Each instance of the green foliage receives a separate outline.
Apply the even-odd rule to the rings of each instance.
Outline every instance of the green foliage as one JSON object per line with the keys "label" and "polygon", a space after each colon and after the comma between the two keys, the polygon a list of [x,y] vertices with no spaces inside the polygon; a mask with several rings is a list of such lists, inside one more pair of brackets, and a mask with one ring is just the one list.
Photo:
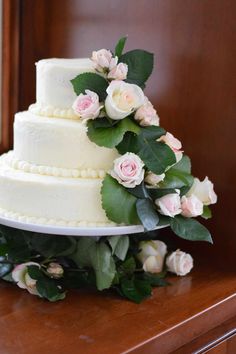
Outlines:
{"label": "green foliage", "polygon": [[192,186],[193,182],[193,177],[191,174],[191,165],[190,160],[188,156],[184,155],[181,160],[169,169],[166,172],[165,178],[163,182],[159,185],[164,188],[177,188],[179,189],[183,187],[187,187],[189,188],[185,189],[185,193],[187,193],[188,189]]}
{"label": "green foliage", "polygon": [[212,212],[210,208],[209,207],[209,206],[204,205],[203,210],[203,214],[201,216],[202,218],[207,219],[211,218],[212,216]]}
{"label": "green foliage", "polygon": [[124,134],[128,131],[138,134],[140,130],[137,124],[132,121],[128,116],[124,119],[119,121],[114,124],[109,123],[107,119],[103,120],[104,126],[97,127],[100,119],[96,120],[92,120],[88,121],[87,126],[88,124],[88,130],[87,134],[90,140],[98,145],[110,148],[114,148],[116,146],[122,141]]}
{"label": "green foliage", "polygon": [[100,101],[104,101],[107,95],[106,90],[109,84],[107,80],[101,76],[95,73],[86,72],[88,73],[83,73],[71,80],[74,90],[77,96],[82,93],[83,95],[85,92],[85,90],[89,90],[97,93],[99,97]]}
{"label": "green foliage", "polygon": [[157,225],[159,221],[159,218],[156,210],[153,203],[150,199],[138,199],[136,203],[136,205],[137,213],[144,227],[144,230],[147,231],[153,230]]}
{"label": "green foliage", "polygon": [[65,236],[60,236],[60,237],[52,235],[42,235],[38,234],[37,237],[33,237],[31,241],[32,248],[37,252],[41,254],[46,257],[59,256],[64,256],[69,255],[74,252],[76,246],[76,242],[74,238]]}
{"label": "green foliage", "polygon": [[211,236],[208,230],[201,224],[198,221],[191,218],[186,218],[182,216],[178,215],[173,218],[170,218],[170,224],[171,228],[175,234],[184,239],[186,239],[192,241],[206,241],[212,243],[213,243]]}
{"label": "green foliage", "polygon": [[128,67],[128,72],[127,79],[126,81],[130,83],[135,84],[143,88],[145,87],[145,83],[151,74],[153,69],[153,54],[146,51],[137,49],[138,50],[133,50],[126,53],[121,56],[120,55],[119,62],[127,63]]}
{"label": "green foliage", "polygon": [[38,266],[37,266],[32,265],[27,267],[28,269],[29,276],[33,279],[37,280],[36,284],[36,288],[39,292],[40,296],[52,302],[53,302],[64,299],[65,297],[65,292],[62,291],[56,281],[56,280],[47,277]]}
{"label": "green foliage", "polygon": [[110,236],[112,237],[108,237],[108,242],[112,249],[112,255],[114,255],[123,261],[126,257],[129,246],[129,237],[127,236]]}
{"label": "green foliage", "polygon": [[127,38],[127,36],[120,38],[116,45],[115,50],[115,56],[117,56],[119,58],[122,54]]}
{"label": "green foliage", "polygon": [[105,211],[108,218],[113,221],[117,223],[136,224],[140,223],[137,213],[136,208],[136,202],[137,198],[130,194],[122,185],[117,182],[114,178],[107,174],[103,182],[101,191],[102,199],[102,206]]}
{"label": "green foliage", "polygon": [[96,275],[96,284],[98,289],[102,290],[110,287],[114,278],[116,270],[115,265],[114,258],[113,260],[111,249],[103,242],[96,242],[94,238],[85,237],[81,237],[77,245],[77,249],[74,255],[70,256],[79,267],[92,267]]}
{"label": "green foliage", "polygon": [[142,301],[143,300],[151,295],[152,291],[151,285],[150,285],[149,281],[142,280],[135,277],[130,278],[123,277],[120,282],[121,289],[121,293],[126,297],[132,301],[136,303],[141,303]]}
{"label": "green foliage", "polygon": [[[0,259],[0,278],[2,278],[6,276],[6,275],[10,273],[13,267],[11,263],[10,265],[7,260],[7,258],[1,256]],[[6,261],[6,263],[3,262]]]}

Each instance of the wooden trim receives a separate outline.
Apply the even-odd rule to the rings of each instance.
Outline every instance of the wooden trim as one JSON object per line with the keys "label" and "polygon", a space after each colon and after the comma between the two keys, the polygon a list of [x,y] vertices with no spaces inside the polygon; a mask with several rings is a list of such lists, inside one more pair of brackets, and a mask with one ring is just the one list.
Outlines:
{"label": "wooden trim", "polygon": [[14,113],[18,110],[19,102],[19,63],[20,57],[19,53],[20,23],[20,0],[3,0],[2,19],[3,19],[2,34],[3,32],[2,51],[2,112],[1,127],[2,133],[0,145],[0,153],[1,153],[11,148],[13,141],[12,124],[13,126]]}

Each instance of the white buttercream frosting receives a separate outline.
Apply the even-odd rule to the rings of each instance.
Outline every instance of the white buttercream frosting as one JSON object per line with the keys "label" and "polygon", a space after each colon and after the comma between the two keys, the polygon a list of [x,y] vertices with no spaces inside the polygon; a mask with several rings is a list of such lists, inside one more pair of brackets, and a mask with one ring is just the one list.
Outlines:
{"label": "white buttercream frosting", "polygon": [[107,171],[111,169],[114,161],[119,155],[116,149],[111,149],[98,146],[90,141],[87,135],[87,127],[83,122],[79,121],[57,118],[52,119],[47,117],[39,117],[27,111],[15,114],[14,131],[14,156],[19,160],[27,161],[31,164],[69,169],[86,170],[90,169],[95,170],[103,170]]}
{"label": "white buttercream frosting", "polygon": [[88,223],[109,223],[101,204],[101,198],[100,191],[102,183],[102,179],[75,178],[59,177],[28,173],[21,170],[17,170],[7,165],[4,160],[4,157],[0,157],[0,208],[22,215],[31,216],[37,219],[54,220],[49,224],[54,224],[55,219],[66,223],[75,222],[79,223],[83,222]]}
{"label": "white buttercream frosting", "polygon": [[104,178],[106,174],[106,170],[102,170],[86,169],[82,170],[76,169],[69,169],[47,166],[32,164],[26,161],[18,160],[14,155],[14,151],[10,151],[2,156],[2,158],[6,164],[15,169],[24,171],[25,172],[43,175],[54,176],[59,177],[82,178]]}
{"label": "white buttercream frosting", "polygon": [[60,59],[55,58],[51,59],[44,59],[36,63],[37,80],[36,89],[36,102],[39,107],[44,107],[47,111],[47,107],[55,107],[58,111],[52,110],[51,114],[57,115],[59,111],[66,110],[68,112],[71,108],[76,96],[71,83],[71,80],[81,73],[94,71],[92,62],[89,58],[79,59]]}

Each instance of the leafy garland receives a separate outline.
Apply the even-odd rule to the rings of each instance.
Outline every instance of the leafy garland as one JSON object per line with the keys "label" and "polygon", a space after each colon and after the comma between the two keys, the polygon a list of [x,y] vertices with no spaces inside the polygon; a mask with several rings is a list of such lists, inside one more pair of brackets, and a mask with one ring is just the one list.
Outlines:
{"label": "leafy garland", "polygon": [[[179,192],[180,197],[186,196],[195,181],[191,173],[191,161],[185,154],[178,163],[173,149],[160,139],[167,133],[162,127],[155,125],[143,126],[135,118],[135,110],[122,119],[112,119],[108,114],[104,106],[112,80],[110,80],[107,67],[98,67],[97,73],[82,73],[71,81],[76,95],[81,98],[89,90],[97,94],[102,108],[102,116],[98,116],[92,119],[87,119],[87,134],[90,140],[99,146],[116,149],[123,156],[128,153],[132,153],[138,156],[145,165],[145,173],[150,172],[158,176],[165,174],[164,180],[153,186],[147,185],[144,180],[134,188],[127,188],[109,173],[105,177],[101,191],[102,199],[102,205],[109,219],[117,223],[134,224],[142,223],[146,232],[164,223],[170,226],[175,234],[185,239],[207,241],[212,243],[212,239],[208,230],[196,220],[191,217],[186,217],[182,215],[163,216],[156,204],[158,198]],[[143,50],[133,50],[123,54],[126,37],[122,37],[118,42],[115,48],[115,57],[118,62],[128,68],[126,77],[123,81],[144,88],[147,80],[153,71],[153,54]],[[212,217],[209,207],[205,202],[201,217],[206,218]],[[109,51],[101,50],[103,55],[109,53]],[[94,61],[99,60],[96,56]]]}

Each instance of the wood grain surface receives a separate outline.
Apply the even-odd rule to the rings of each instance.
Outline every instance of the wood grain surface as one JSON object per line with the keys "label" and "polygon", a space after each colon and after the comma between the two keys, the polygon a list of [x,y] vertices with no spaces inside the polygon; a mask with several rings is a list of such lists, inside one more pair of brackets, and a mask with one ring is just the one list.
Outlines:
{"label": "wood grain surface", "polygon": [[183,278],[177,277],[170,278],[170,287],[155,289],[153,296],[139,305],[134,304],[108,292],[98,293],[80,291],[70,293],[65,301],[52,304],[33,296],[22,290],[5,283],[1,282],[0,287],[0,342],[1,354],[39,354],[43,353],[58,354],[75,354],[80,353],[113,354],[133,352],[137,354],[164,354],[173,351],[227,320],[236,312],[236,297],[235,293],[236,283],[235,275],[229,271],[209,268],[206,277],[206,269],[199,266],[191,275]]}

